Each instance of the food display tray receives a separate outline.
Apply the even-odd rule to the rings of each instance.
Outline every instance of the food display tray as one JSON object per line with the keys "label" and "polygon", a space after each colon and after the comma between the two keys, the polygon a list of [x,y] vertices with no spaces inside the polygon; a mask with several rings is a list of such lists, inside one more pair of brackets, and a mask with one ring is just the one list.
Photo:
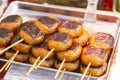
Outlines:
{"label": "food display tray", "polygon": [[[115,13],[103,11],[90,12],[88,13],[96,14],[96,23],[89,26],[84,26],[84,14],[88,12],[87,10],[78,8],[62,7],[63,6],[49,5],[37,4],[25,2],[17,1],[15,1],[11,3],[4,14],[0,20],[1,20],[5,17],[9,15],[16,14],[21,15],[23,19],[23,22],[27,21],[25,20],[35,19],[40,16],[54,16],[61,19],[72,19],[80,20],[82,23],[84,28],[91,34],[97,32],[105,32],[110,34],[114,36],[115,37],[115,41],[113,51],[112,49],[111,55],[109,59],[107,69],[105,73],[101,76],[97,77],[93,76],[91,76],[90,80],[106,80],[106,79],[108,75],[111,64],[112,59],[113,61],[113,57],[115,53],[115,51],[117,46],[116,45],[118,41],[119,33],[120,29],[119,28],[120,26],[119,15],[116,15]],[[16,62],[14,61],[7,72],[4,78],[4,80],[22,80],[22,79],[24,75],[32,65],[28,63]],[[52,80],[54,76],[57,71],[57,69],[51,68],[40,67],[36,70],[33,70],[33,71],[26,80]],[[82,75],[80,72],[73,72],[65,71],[65,73],[62,79],[63,80],[80,80],[80,79]],[[0,59],[2,61],[7,61],[7,59],[2,57]],[[87,77],[86,75],[85,78]]]}

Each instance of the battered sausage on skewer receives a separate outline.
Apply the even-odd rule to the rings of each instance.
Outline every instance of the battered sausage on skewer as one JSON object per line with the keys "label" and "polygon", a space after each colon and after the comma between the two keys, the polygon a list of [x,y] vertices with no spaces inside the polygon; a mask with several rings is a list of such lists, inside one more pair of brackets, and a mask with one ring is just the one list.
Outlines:
{"label": "battered sausage on skewer", "polygon": [[[22,42],[12,47],[13,50],[17,51],[18,50],[23,53],[28,53],[31,49],[32,45],[30,45],[24,42]],[[11,41],[11,45],[12,44],[15,42],[16,42],[21,39],[19,35],[17,33]]]}
{"label": "battered sausage on skewer", "polygon": [[73,39],[73,41],[78,43],[83,46],[87,45],[87,44],[89,37],[89,33],[85,30],[83,30],[81,36],[80,34],[77,38]]}
{"label": "battered sausage on skewer", "polygon": [[101,32],[97,32],[97,33],[92,34],[90,38],[89,42],[91,45],[98,46],[106,50],[112,49],[113,47],[114,41],[114,37],[111,35],[110,34]]}
{"label": "battered sausage on skewer", "polygon": [[78,59],[82,51],[82,47],[79,43],[73,42],[73,43],[70,49],[60,52],[56,52],[56,54],[58,58],[58,59],[63,60],[65,57],[66,61],[73,61]]}
{"label": "battered sausage on skewer", "polygon": [[6,28],[14,32],[16,32],[19,27],[21,26],[22,22],[22,17],[19,15],[12,15],[8,16],[2,19],[2,20],[0,24],[0,28]]}
{"label": "battered sausage on skewer", "polygon": [[54,34],[49,38],[48,42],[48,46],[50,50],[51,49],[55,48],[56,51],[63,51],[71,47],[72,43],[72,40],[70,35],[66,33],[65,33],[58,32]]}
{"label": "battered sausage on skewer", "polygon": [[60,32],[63,32],[71,35],[72,38],[74,38],[82,34],[82,32],[83,28],[81,23],[77,21],[69,20],[67,20],[61,24],[58,28],[59,33]]}
{"label": "battered sausage on skewer", "polygon": [[[66,62],[64,63],[62,67],[62,69],[66,69],[66,71],[76,71],[74,70],[78,69],[79,65],[80,65],[80,61],[78,60],[74,60],[76,61]],[[62,62],[63,61],[61,61],[57,59],[56,59],[55,63],[55,67],[58,69],[60,66]]]}
{"label": "battered sausage on skewer", "polygon": [[82,53],[80,57],[82,63],[86,65],[90,64],[88,63],[91,62],[91,66],[100,66],[104,64],[102,63],[105,63],[108,59],[109,54],[110,56],[110,50],[106,51],[106,50],[96,46],[92,46],[91,45],[84,47]]}
{"label": "battered sausage on skewer", "polygon": [[[36,45],[35,44],[32,48],[32,53],[35,57],[39,57],[40,56],[42,58],[44,58],[49,52],[50,51],[48,47],[47,40],[46,40],[40,44]],[[55,52],[54,51],[46,58],[52,58],[53,57]]]}
{"label": "battered sausage on skewer", "polygon": [[43,32],[40,28],[41,25],[40,25],[39,21],[35,20],[30,20],[26,22],[22,24],[22,25],[18,34],[19,34],[20,38],[24,39],[25,42],[32,45],[37,44],[43,41],[44,37],[44,33]]}
{"label": "battered sausage on skewer", "polygon": [[[91,74],[93,76],[100,76],[104,74],[107,68],[107,63],[106,62],[104,63],[100,66],[96,67],[90,67],[87,72],[87,74]],[[84,73],[85,70],[87,66],[81,63],[80,64],[80,72],[83,73]]]}
{"label": "battered sausage on skewer", "polygon": [[[24,54],[24,53],[19,52],[19,55],[18,53],[14,60],[20,62],[26,61],[29,57],[29,53]],[[11,49],[5,52],[5,54],[6,58],[9,59],[14,55],[16,51],[15,51]]]}
{"label": "battered sausage on skewer", "polygon": [[[47,59],[39,66],[50,67],[54,64],[55,59],[54,61],[54,57],[53,57],[49,59]],[[32,65],[34,63],[37,58],[38,57],[34,57],[32,54],[29,58],[29,61]],[[42,59],[39,60],[39,61],[40,62]]]}
{"label": "battered sausage on skewer", "polygon": [[55,17],[47,16],[43,16],[39,18],[38,21],[40,22],[41,26],[40,26],[43,32],[47,35],[53,34],[53,33],[57,31],[57,28],[60,23],[60,20]]}

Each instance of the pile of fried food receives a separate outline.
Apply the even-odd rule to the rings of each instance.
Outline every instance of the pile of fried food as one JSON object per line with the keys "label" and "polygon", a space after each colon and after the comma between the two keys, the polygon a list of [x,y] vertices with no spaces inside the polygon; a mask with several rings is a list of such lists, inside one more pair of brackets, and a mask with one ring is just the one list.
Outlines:
{"label": "pile of fried food", "polygon": [[52,67],[59,68],[63,59],[67,59],[66,60],[62,68],[62,69],[66,69],[68,71],[74,71],[79,70],[83,74],[85,70],[90,61],[91,65],[87,73],[87,74],[91,73],[91,75],[96,76],[100,76],[105,73],[105,72],[107,68],[107,61],[108,61],[111,54],[111,50],[113,49],[114,39],[114,37],[110,34],[102,32],[97,32],[91,35],[84,29],[80,21],[72,20],[62,20],[58,18],[51,16],[41,16],[35,20],[29,20],[23,23],[22,17],[19,15],[10,15],[1,20],[0,25],[0,48],[1,50],[21,39],[25,40],[24,41],[16,45],[7,51],[5,53],[5,57],[8,59],[15,54],[16,51],[19,50],[19,54],[15,57],[15,61],[24,62],[24,61],[28,61],[32,64],[33,64],[39,55],[41,59],[45,57],[51,49],[55,49],[47,58],[41,65],[41,66],[48,67]]}

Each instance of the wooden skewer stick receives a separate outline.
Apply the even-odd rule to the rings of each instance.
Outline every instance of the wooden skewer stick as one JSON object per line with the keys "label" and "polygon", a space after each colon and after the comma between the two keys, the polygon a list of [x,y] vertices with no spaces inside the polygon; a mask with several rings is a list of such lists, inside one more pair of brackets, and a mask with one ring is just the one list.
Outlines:
{"label": "wooden skewer stick", "polygon": [[4,69],[7,70],[8,69],[10,65],[13,61],[19,52],[19,50],[17,50],[15,54],[14,53],[14,57],[13,55],[9,62],[6,68]]}
{"label": "wooden skewer stick", "polygon": [[40,55],[35,61],[34,63],[28,71],[24,76],[22,79],[22,80],[26,80],[26,79],[29,75],[33,69],[34,69],[38,62],[40,58]]}
{"label": "wooden skewer stick", "polygon": [[0,50],[0,54],[1,54],[12,47],[18,44],[24,40],[25,39],[22,39],[18,41],[9,46],[1,51]]}
{"label": "wooden skewer stick", "polygon": [[89,74],[86,80],[90,80],[91,74]]}
{"label": "wooden skewer stick", "polygon": [[41,60],[35,68],[36,70],[47,58],[55,49],[53,48],[45,57]]}
{"label": "wooden skewer stick", "polygon": [[83,80],[91,64],[91,63],[90,61],[86,69],[85,70],[85,71],[82,76],[80,80]]}
{"label": "wooden skewer stick", "polygon": [[[9,64],[10,60],[8,60],[5,64],[0,70],[0,73],[4,70],[7,65]],[[10,57],[10,59],[11,59],[11,58]]]}
{"label": "wooden skewer stick", "polygon": [[40,58],[40,55],[36,60],[32,66],[25,75],[26,77],[29,76],[30,72],[34,69],[38,62]]}
{"label": "wooden skewer stick", "polygon": [[[0,74],[4,69],[7,70],[8,67],[10,66],[10,62],[13,62],[11,60],[14,59],[18,53],[18,51],[14,54],[14,56],[11,57],[0,70]],[[5,68],[6,68],[6,69]]]}
{"label": "wooden skewer stick", "polygon": [[65,67],[61,74],[58,80],[62,80],[62,78],[64,74],[65,70],[66,71]]}
{"label": "wooden skewer stick", "polygon": [[58,70],[53,79],[54,80],[56,80],[59,73],[62,68],[64,63],[65,63],[66,59],[64,58]]}

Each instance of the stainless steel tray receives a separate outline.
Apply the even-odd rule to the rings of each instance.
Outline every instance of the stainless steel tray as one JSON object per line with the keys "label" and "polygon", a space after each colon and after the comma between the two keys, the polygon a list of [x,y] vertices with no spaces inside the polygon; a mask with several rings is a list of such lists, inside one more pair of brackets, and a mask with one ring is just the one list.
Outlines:
{"label": "stainless steel tray", "polygon": [[[5,17],[6,16],[14,14],[18,14],[22,16],[24,22],[25,21],[29,19],[36,19],[36,17],[41,16],[54,16],[59,18],[68,19],[77,19],[83,22],[84,21],[83,16],[84,18],[84,13],[89,11],[84,9],[76,8],[65,7],[52,5],[48,5],[38,4],[29,3],[25,2],[16,1],[11,3],[5,13],[2,17],[1,19]],[[90,13],[95,13],[97,16],[97,21],[95,26],[90,26],[84,27],[89,33],[93,32],[92,33],[100,31],[101,32],[105,32],[109,33],[115,37],[115,41],[114,48],[111,54],[111,56],[108,62],[108,67],[104,75],[97,77],[91,76],[91,79],[89,80],[106,80],[106,78],[108,75],[108,74],[111,64],[112,59],[115,53],[116,47],[117,47],[116,45],[118,41],[119,31],[120,31],[119,28],[120,24],[119,19],[119,15],[116,14],[111,12],[101,11],[95,11],[97,12],[92,12]],[[4,78],[4,80],[21,80],[21,79],[30,67],[31,65],[32,64],[16,62],[14,61],[13,63],[6,74]],[[57,69],[41,67],[39,67],[39,69],[33,71],[27,79],[28,80],[52,80],[57,70]],[[62,80],[79,80],[82,74],[80,73],[66,71],[64,76]],[[4,58],[0,58],[1,61],[6,61],[8,60]]]}

